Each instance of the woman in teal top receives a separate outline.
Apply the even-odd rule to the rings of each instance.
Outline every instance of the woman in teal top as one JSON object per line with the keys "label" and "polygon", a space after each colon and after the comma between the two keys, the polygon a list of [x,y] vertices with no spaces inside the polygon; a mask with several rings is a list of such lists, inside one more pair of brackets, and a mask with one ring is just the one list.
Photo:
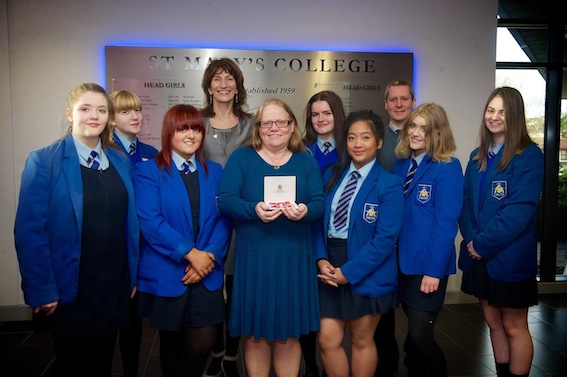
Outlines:
{"label": "woman in teal top", "polygon": [[[219,206],[222,213],[236,221],[236,239],[233,302],[229,323],[229,329],[231,336],[244,336],[246,366],[250,375],[268,376],[270,372],[272,348],[276,375],[298,375],[301,360],[300,335],[319,330],[319,315],[316,268],[312,253],[311,224],[323,215],[322,184],[318,166],[314,158],[304,150],[297,121],[290,107],[279,99],[268,99],[260,107],[255,119],[251,145],[237,149],[230,157],[223,173],[219,197]],[[273,208],[264,201],[265,176],[295,178],[296,184],[287,190],[295,190],[295,205],[291,203]],[[273,189],[286,190],[286,183],[281,183]]]}

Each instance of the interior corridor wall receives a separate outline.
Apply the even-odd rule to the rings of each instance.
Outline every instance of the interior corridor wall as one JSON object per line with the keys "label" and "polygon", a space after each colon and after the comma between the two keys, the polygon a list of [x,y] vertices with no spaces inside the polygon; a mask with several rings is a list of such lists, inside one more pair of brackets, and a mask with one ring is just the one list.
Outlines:
{"label": "interior corridor wall", "polygon": [[[102,0],[82,2],[70,0],[0,0],[0,184],[0,320],[29,316],[19,285],[19,273],[13,242],[13,223],[22,171],[28,152],[50,144],[65,133],[61,123],[67,92],[78,83],[90,81],[105,84],[104,46],[109,45],[250,49],[392,52],[412,52],[414,56],[414,78],[417,103],[436,102],[446,109],[457,140],[457,156],[465,166],[469,153],[475,146],[484,103],[494,86],[497,0],[349,0],[296,0],[276,1],[254,0],[220,0],[140,2],[133,0]],[[461,278],[459,274],[450,280],[449,291],[458,291]],[[293,109],[300,115],[304,109]]]}

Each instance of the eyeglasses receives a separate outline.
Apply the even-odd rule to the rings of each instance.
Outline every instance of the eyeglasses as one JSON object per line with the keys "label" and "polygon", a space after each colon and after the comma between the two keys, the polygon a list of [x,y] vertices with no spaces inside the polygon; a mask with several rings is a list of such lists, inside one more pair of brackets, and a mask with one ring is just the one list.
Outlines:
{"label": "eyeglasses", "polygon": [[285,128],[289,126],[292,122],[292,120],[276,120],[274,121],[261,121],[260,120],[259,125],[261,128],[268,129],[275,125],[279,128]]}

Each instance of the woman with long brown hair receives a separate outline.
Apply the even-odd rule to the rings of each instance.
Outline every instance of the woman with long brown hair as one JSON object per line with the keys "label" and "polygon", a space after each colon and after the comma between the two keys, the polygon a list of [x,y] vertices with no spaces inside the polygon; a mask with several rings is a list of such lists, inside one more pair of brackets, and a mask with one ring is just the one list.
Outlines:
{"label": "woman with long brown hair", "polygon": [[[205,124],[205,136],[204,157],[220,164],[224,167],[232,152],[249,141],[252,129],[252,122],[253,116],[246,111],[247,101],[247,95],[244,85],[244,78],[242,72],[234,60],[227,58],[212,59],[203,76],[201,86],[205,95],[205,106],[201,110]],[[217,377],[221,372],[226,377],[239,377],[237,363],[240,338],[231,336],[226,330],[225,323],[220,323],[216,342],[212,352],[212,358],[204,377]],[[225,278],[226,314],[229,318],[231,308],[234,265],[234,230],[225,261]]]}
{"label": "woman with long brown hair", "polygon": [[498,376],[528,376],[533,358],[533,344],[527,323],[528,307],[537,304],[537,240],[535,217],[544,176],[543,155],[540,149],[530,138],[527,131],[523,99],[519,91],[510,87],[502,87],[494,90],[487,100],[480,129],[480,146],[472,152],[466,171],[463,208],[459,223],[463,237],[459,260],[459,268],[463,270],[462,291],[478,298],[490,333]]}

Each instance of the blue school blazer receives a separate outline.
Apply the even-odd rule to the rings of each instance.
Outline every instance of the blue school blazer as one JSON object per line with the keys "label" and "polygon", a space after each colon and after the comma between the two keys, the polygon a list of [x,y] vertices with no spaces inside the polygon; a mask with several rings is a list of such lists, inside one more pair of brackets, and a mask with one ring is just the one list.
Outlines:
{"label": "blue school blazer", "polygon": [[[45,148],[32,152],[27,159],[22,175],[20,194],[14,229],[16,246],[22,278],[22,286],[26,303],[34,308],[57,300],[62,306],[74,303],[77,295],[83,213],[83,185],[80,164],[71,134],[63,139]],[[128,205],[127,220],[125,226],[131,289],[137,282],[140,231],[135,209],[131,164],[121,151],[106,147],[105,153],[122,180],[128,194]]]}
{"label": "blue school blazer", "polygon": [[[395,249],[395,245],[402,225],[404,201],[402,187],[402,182],[400,178],[388,172],[376,161],[368,176],[364,181],[354,200],[350,210],[349,229],[347,244],[348,261],[341,268],[342,272],[352,286],[354,292],[359,296],[379,297],[393,294],[397,287],[397,274],[398,270]],[[323,227],[314,233],[316,238],[314,252],[316,260],[328,258],[327,249],[327,231],[330,220],[331,203],[339,185],[348,170],[347,168],[343,173],[341,178],[331,192],[325,194],[325,210]],[[330,176],[330,172],[326,175],[326,179]]]}
{"label": "blue school blazer", "polygon": [[[134,184],[136,196],[136,204],[142,235],[140,255],[139,282],[138,290],[162,297],[180,297],[188,288],[180,281],[185,274],[184,270],[188,263],[182,257],[194,247],[213,253],[215,257],[215,269],[201,281],[210,292],[223,287],[223,263],[232,229],[231,220],[219,214],[217,203],[218,192],[222,171],[221,165],[207,160],[208,176],[197,158],[196,162],[200,193],[200,201],[199,224],[193,224],[189,198],[183,179],[174,166],[169,170],[159,169],[154,159],[135,164],[135,173]],[[198,238],[194,239],[194,226],[198,226]]]}
{"label": "blue school blazer", "polygon": [[[462,206],[463,190],[463,176],[461,164],[458,159],[452,158],[450,162],[433,162],[429,156],[425,156],[419,165],[409,186],[404,205],[404,220],[399,238],[398,249],[399,265],[401,272],[407,275],[426,275],[442,279],[447,275],[456,273],[456,258],[455,239],[458,229],[458,221]],[[405,180],[410,164],[411,158],[396,161],[393,172]]]}
{"label": "blue school blazer", "polygon": [[462,213],[459,222],[461,232],[463,236],[459,259],[459,268],[464,271],[468,270],[474,261],[467,253],[466,245],[472,240],[474,248],[486,261],[489,275],[495,280],[509,282],[533,278],[537,273],[537,242],[535,224],[535,215],[544,178],[544,163],[542,151],[533,143],[527,149],[513,157],[506,169],[498,173],[497,167],[502,155],[503,149],[496,155],[486,174],[484,185],[480,187],[481,173],[473,157],[477,154],[478,148],[471,153],[465,176],[464,199]]}
{"label": "blue school blazer", "polygon": [[121,149],[128,158],[135,164],[139,162],[148,160],[155,157],[158,153],[158,150],[152,146],[142,142],[138,139],[137,143],[136,152],[134,156],[130,156],[129,152],[124,146],[121,142],[119,138],[116,134],[116,132],[113,132],[113,139],[115,142]]}

